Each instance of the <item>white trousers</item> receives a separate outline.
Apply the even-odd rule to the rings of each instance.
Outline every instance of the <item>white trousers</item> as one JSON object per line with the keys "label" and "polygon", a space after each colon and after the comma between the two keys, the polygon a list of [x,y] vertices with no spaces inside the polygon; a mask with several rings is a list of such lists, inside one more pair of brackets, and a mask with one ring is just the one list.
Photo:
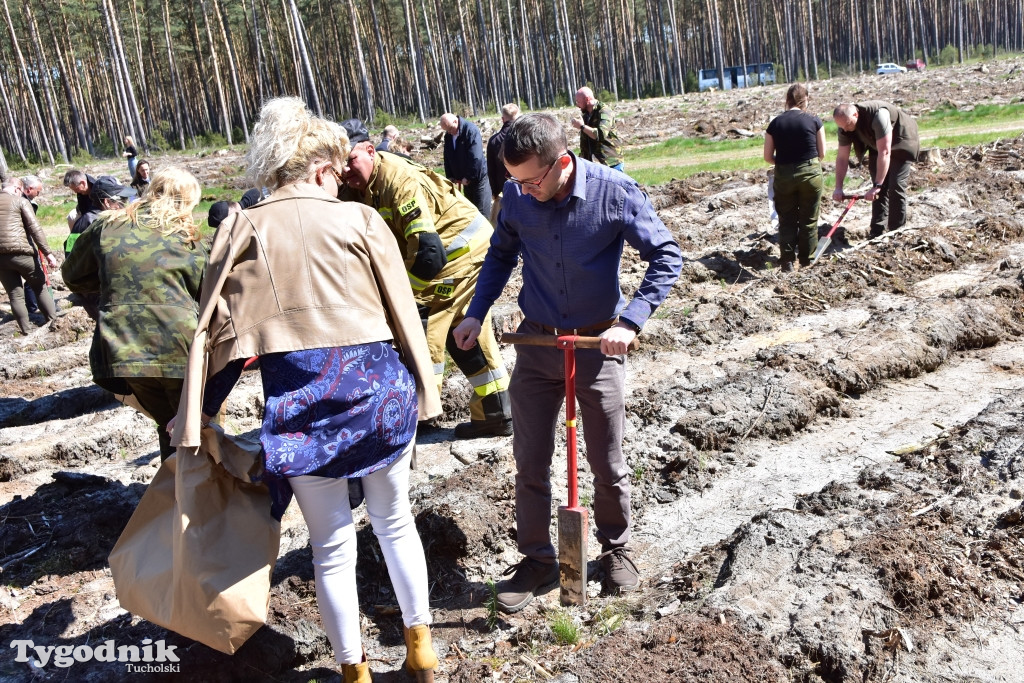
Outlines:
{"label": "white trousers", "polygon": [[[348,496],[348,480],[305,475],[289,480],[309,530],[313,556],[316,594],[322,621],[339,663],[358,663],[363,659],[356,579],[356,533]],[[411,441],[406,451],[387,467],[361,478],[369,519],[380,544],[403,617],[406,627],[431,623],[428,600],[428,580],[423,546],[416,529],[408,494],[411,457],[414,441]]]}

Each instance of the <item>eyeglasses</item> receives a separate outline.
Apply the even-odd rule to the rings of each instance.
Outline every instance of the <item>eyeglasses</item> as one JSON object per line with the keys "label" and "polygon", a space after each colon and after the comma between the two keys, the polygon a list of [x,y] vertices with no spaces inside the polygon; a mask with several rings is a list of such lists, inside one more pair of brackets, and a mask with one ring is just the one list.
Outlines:
{"label": "eyeglasses", "polygon": [[566,155],[566,153],[562,153],[550,164],[546,172],[537,180],[521,180],[511,176],[507,179],[522,187],[534,187],[536,188],[540,186],[560,159]]}
{"label": "eyeglasses", "polygon": [[328,164],[321,172],[322,175],[329,173],[333,176],[339,188],[343,185],[342,175],[332,164]]}

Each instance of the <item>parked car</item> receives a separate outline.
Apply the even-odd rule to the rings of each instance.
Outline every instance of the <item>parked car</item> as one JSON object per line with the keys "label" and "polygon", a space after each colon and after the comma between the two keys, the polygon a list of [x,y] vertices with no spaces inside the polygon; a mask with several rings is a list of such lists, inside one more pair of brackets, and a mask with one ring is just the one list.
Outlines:
{"label": "parked car", "polygon": [[926,67],[926,63],[921,59],[917,59],[906,62],[906,70],[920,71],[924,71]]}
{"label": "parked car", "polygon": [[907,71],[907,68],[894,63],[882,63],[877,65],[876,74],[884,74],[903,73]]}

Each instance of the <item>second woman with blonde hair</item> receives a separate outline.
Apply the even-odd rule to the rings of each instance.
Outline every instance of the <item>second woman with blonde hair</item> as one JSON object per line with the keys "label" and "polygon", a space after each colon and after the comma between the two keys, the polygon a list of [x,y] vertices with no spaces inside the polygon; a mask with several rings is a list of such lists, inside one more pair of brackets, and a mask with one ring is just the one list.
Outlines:
{"label": "second woman with blonde hair", "polygon": [[79,237],[61,270],[66,285],[77,294],[99,294],[99,311],[90,354],[90,365],[95,383],[117,394],[132,394],[140,406],[157,422],[161,457],[166,458],[173,452],[165,427],[177,412],[184,379],[189,346],[197,325],[198,296],[208,256],[191,213],[201,198],[200,182],[183,168],[171,167],[156,173],[144,198],[121,209],[102,213]]}

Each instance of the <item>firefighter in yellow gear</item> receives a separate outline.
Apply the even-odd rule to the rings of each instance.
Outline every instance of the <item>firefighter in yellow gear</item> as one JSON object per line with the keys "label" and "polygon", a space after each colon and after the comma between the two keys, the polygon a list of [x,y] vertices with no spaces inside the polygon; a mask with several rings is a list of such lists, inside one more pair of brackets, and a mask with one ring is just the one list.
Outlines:
{"label": "firefighter in yellow gear", "polygon": [[459,424],[454,431],[457,439],[511,434],[512,428],[508,389],[509,379],[489,319],[484,321],[478,345],[469,351],[462,351],[454,342],[451,332],[463,319],[473,294],[493,230],[489,222],[452,182],[432,171],[401,156],[375,150],[364,125],[357,118],[343,122],[353,148],[340,177],[345,186],[339,193],[341,199],[359,201],[376,209],[392,231],[404,251],[406,269],[423,322],[439,390],[443,380],[446,350],[473,387],[474,394],[470,402],[470,422]]}

